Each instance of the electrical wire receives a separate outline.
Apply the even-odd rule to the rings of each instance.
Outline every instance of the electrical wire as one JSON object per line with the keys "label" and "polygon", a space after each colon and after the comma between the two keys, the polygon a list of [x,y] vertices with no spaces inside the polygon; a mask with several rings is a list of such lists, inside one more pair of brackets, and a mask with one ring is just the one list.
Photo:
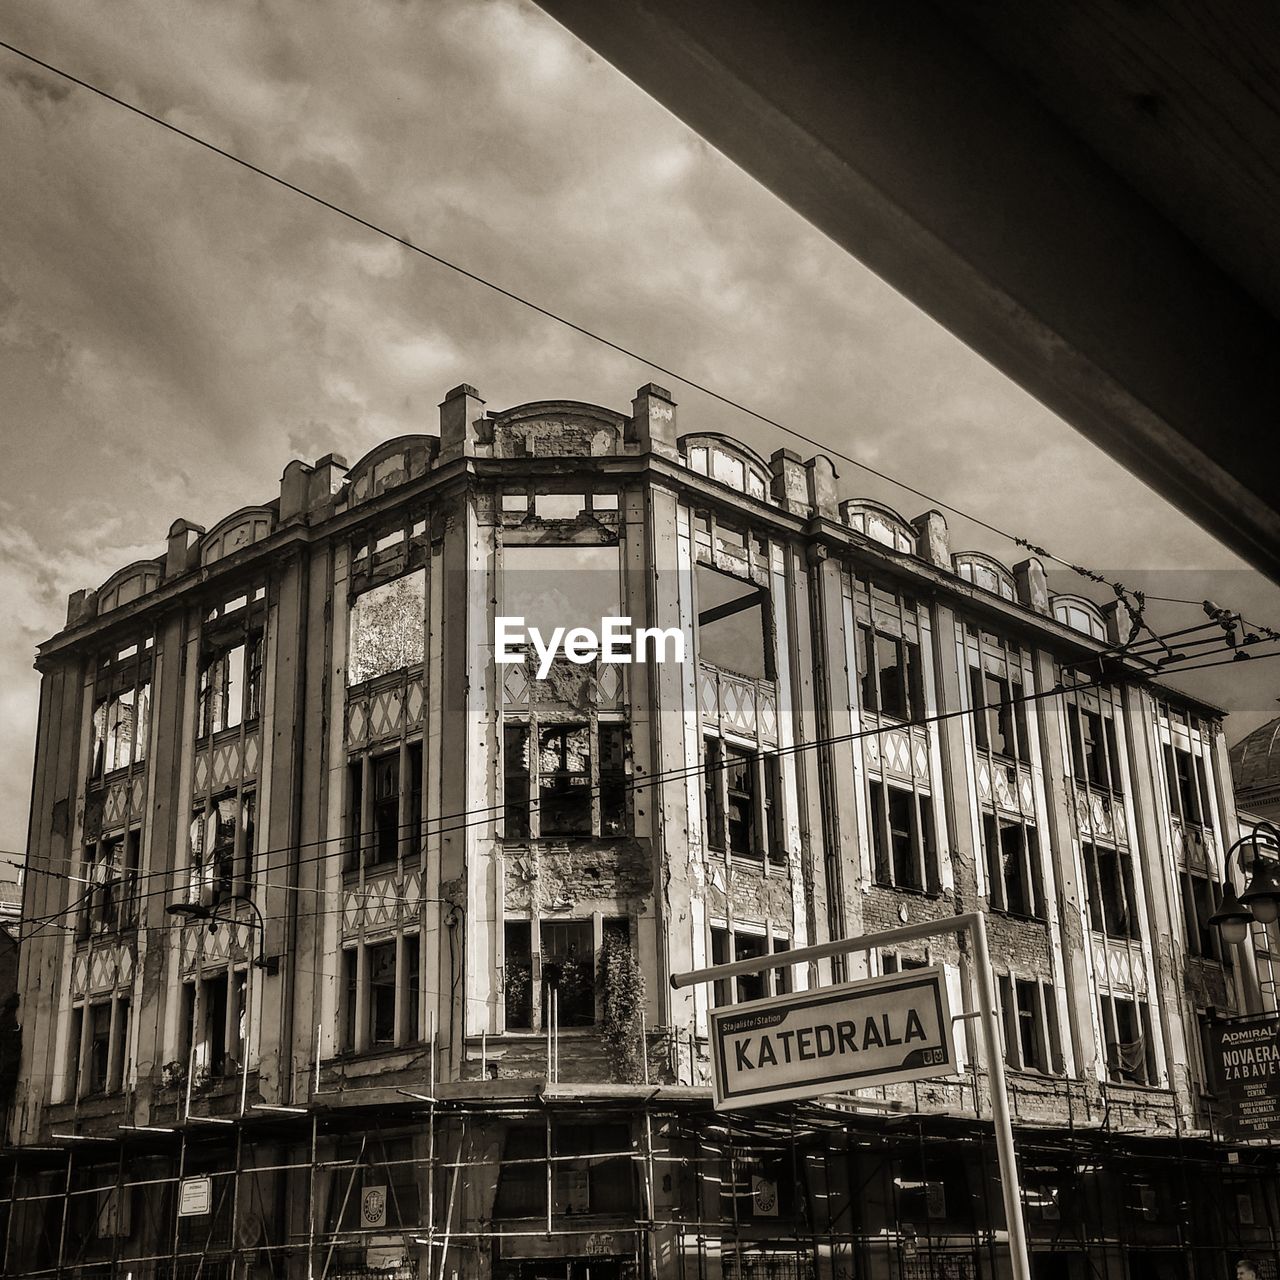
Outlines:
{"label": "electrical wire", "polygon": [[[817,739],[802,740],[785,746],[761,749],[756,753],[762,758],[780,758],[819,748],[847,743],[890,732],[937,723],[1018,704],[1037,701],[1109,683],[1103,676],[1069,685],[1058,684],[1051,688],[980,706],[947,711]],[[616,789],[631,792],[728,769],[730,762],[726,759],[709,766],[702,762],[632,779]],[[458,818],[464,820],[431,830],[431,819],[427,819],[427,838],[493,822],[508,806],[504,802],[460,811],[434,819],[438,824]],[[86,902],[97,885],[92,885],[79,899],[49,916],[19,921],[34,926],[24,939]],[[260,851],[254,858],[265,858],[274,853],[290,853],[293,849],[353,841],[353,833],[346,833],[294,846],[281,846]],[[264,877],[272,870],[324,862],[330,855],[323,853],[276,864],[264,863],[261,869]],[[192,869],[190,865],[183,868],[165,868],[137,874],[135,882],[162,877],[180,876]],[[581,791],[590,795],[602,790],[604,784],[587,784]],[[532,810],[540,807],[541,801],[532,798],[519,807]],[[151,897],[168,892],[166,887],[140,896]],[[399,824],[396,830],[401,831],[418,824]],[[43,869],[33,868],[35,874],[51,874]],[[375,833],[367,830],[361,837]]]}
{"label": "electrical wire", "polygon": [[621,344],[397,234],[312,191],[108,91],[1,39],[1,48],[69,82],[263,178],[458,275],[754,419],[841,460],[916,497],[941,508],[1001,538],[1064,567],[1093,582],[1113,589],[1119,598],[1131,603],[1131,593],[1120,584],[1097,572],[1063,558],[1034,543],[897,478],[757,410],[693,378]]}
{"label": "electrical wire", "polygon": [[[1115,682],[1101,677],[1068,685],[1059,683],[1052,688],[976,707],[957,709],[824,738],[805,740],[783,747],[763,749],[756,753],[763,758],[779,758],[818,748],[852,742],[888,732],[927,725],[1019,704],[1024,704]],[[428,819],[425,835],[429,838],[493,822],[507,807],[506,802],[440,816],[433,821],[439,823],[459,817],[464,820],[432,830]],[[631,792],[728,768],[726,759],[709,767],[703,762],[634,779],[616,789]],[[98,885],[94,884],[68,906],[45,917],[14,922],[33,926],[22,938],[26,940],[89,901]],[[193,865],[143,872],[132,878],[134,885],[150,879],[175,877],[179,881],[193,870]],[[325,853],[274,865],[266,861],[260,869],[265,880],[271,870],[324,862],[330,855]],[[267,884],[267,889],[317,893],[322,895],[333,890],[296,886]],[[351,832],[310,842],[308,847],[353,841]],[[287,853],[305,846],[283,846],[260,851],[254,860],[276,853]],[[134,902],[168,894],[170,886],[132,896]],[[589,785],[581,790],[590,794],[603,790],[603,784]],[[531,798],[526,805],[531,810],[539,808],[542,802]],[[59,874],[34,867],[36,874]],[[1279,650],[1258,657],[1280,657]],[[326,914],[326,910],[318,908],[307,915]],[[399,824],[398,832],[418,824]],[[1196,666],[1212,666],[1224,663],[1203,663]],[[376,833],[366,830],[360,838]]]}
{"label": "electrical wire", "polygon": [[[1000,702],[942,712],[841,735],[805,740],[783,747],[761,749],[758,753],[762,758],[777,758],[820,747],[842,744],[896,729],[919,727],[946,720],[1015,705],[1114,682],[1100,676],[1094,679],[1034,692]],[[429,838],[489,822],[508,808],[506,801],[487,806],[479,806],[425,819],[425,835]],[[628,793],[672,781],[678,781],[709,772],[706,765],[700,763],[636,777],[616,788]],[[378,833],[371,829],[358,832],[350,832],[288,846],[278,846],[259,851],[254,857],[267,858],[272,854],[360,840]],[[262,867],[263,875],[281,867],[306,865],[324,860],[329,855],[324,853],[273,865],[268,861]],[[87,884],[87,879],[44,868],[30,867],[32,873],[54,876]],[[171,868],[138,874],[134,881],[173,875],[179,869]],[[605,784],[588,785],[582,789],[587,795],[602,791]],[[412,830],[420,824],[411,822],[397,825],[397,832]],[[300,886],[274,886],[281,888],[296,888],[302,892],[324,892]],[[539,808],[542,801],[530,799],[526,806],[531,810]],[[711,770],[724,770],[728,762],[719,762]],[[1263,657],[1280,656],[1279,652],[1257,655]],[[1178,674],[1180,669],[1174,669],[1164,674]],[[55,919],[64,912],[57,912],[48,919]],[[456,819],[464,820],[448,826]]]}

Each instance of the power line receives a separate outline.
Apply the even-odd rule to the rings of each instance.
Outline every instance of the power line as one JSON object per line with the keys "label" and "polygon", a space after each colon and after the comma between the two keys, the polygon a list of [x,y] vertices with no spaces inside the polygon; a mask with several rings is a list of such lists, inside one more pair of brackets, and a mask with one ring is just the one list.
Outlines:
{"label": "power line", "polygon": [[[884,733],[928,725],[1021,703],[1025,704],[1109,683],[1103,676],[1069,685],[1058,684],[1051,688],[980,706],[952,710],[817,739],[802,740],[785,746],[761,749],[756,753],[763,758],[780,758],[821,747],[853,742]],[[437,836],[492,822],[509,807],[505,802],[438,816],[434,821],[440,823],[460,817],[464,821],[431,829],[431,819],[427,820],[426,837]],[[710,770],[700,761],[694,764],[632,779],[619,789],[632,792],[705,774]],[[66,907],[46,917],[20,921],[35,926],[24,939],[88,901],[97,885],[90,885],[86,892]],[[266,858],[275,853],[289,853],[296,849],[351,841],[355,835],[346,833],[296,845],[276,847],[260,851],[253,856]],[[264,877],[272,870],[324,862],[329,853],[323,852],[313,856],[261,867]],[[189,873],[195,864],[184,867],[163,868],[138,874],[134,882]],[[542,801],[532,799],[519,805],[521,809],[539,809]],[[590,794],[603,790],[603,784],[587,785],[581,791]],[[139,896],[148,898],[168,892],[168,886]],[[713,766],[711,772],[728,769],[729,761],[723,760]],[[59,874],[34,867],[35,874]],[[293,886],[267,885],[273,889]],[[360,832],[361,840],[372,832]],[[398,831],[412,824],[400,824]]]}
{"label": "power line", "polygon": [[1095,583],[1108,586],[1122,599],[1130,600],[1128,589],[1095,571],[1058,556],[1047,549],[942,500],[716,390],[710,386],[608,338],[391,231],[322,196],[154,114],[90,82],[2,40],[1,47],[35,65],[324,208],[530,310],[744,414],[835,457],[1018,546],[1058,564]]}
{"label": "power line", "polygon": [[[788,746],[759,750],[760,757],[782,758],[819,747],[839,745],[906,728],[919,727],[1023,703],[1034,702],[1114,682],[1100,676],[1069,685],[1058,684],[1049,689],[974,707],[953,710],[818,739],[803,740]],[[504,802],[436,817],[436,824],[459,817],[462,821],[432,829],[428,819],[426,837],[442,835],[495,821],[508,806]],[[700,763],[633,779],[621,790],[633,792],[671,781],[679,781],[708,773],[707,765]],[[66,907],[46,917],[15,922],[33,924],[23,941],[89,901],[97,885],[90,885],[86,892]],[[297,849],[351,841],[356,836],[345,833],[300,845],[271,848],[259,852],[253,856],[267,858],[274,853],[287,853]],[[186,867],[165,868],[142,873],[132,878],[133,884],[160,877],[181,877],[200,864],[190,864]],[[264,864],[261,869],[265,879],[271,870],[322,862],[330,855],[326,852],[288,863]],[[329,890],[297,886],[268,884],[266,888],[323,894]],[[166,894],[170,888],[166,886],[134,897],[135,902]],[[542,802],[532,799],[520,808],[538,809]],[[1257,656],[1261,659],[1280,656],[1280,649]],[[1192,669],[1225,664],[1219,662],[1196,663]],[[721,761],[712,771],[728,768],[728,761]],[[603,787],[589,785],[584,791],[594,793]],[[61,874],[33,867],[37,874]],[[360,841],[365,836],[373,832],[360,832]],[[403,824],[398,831],[412,824]]]}

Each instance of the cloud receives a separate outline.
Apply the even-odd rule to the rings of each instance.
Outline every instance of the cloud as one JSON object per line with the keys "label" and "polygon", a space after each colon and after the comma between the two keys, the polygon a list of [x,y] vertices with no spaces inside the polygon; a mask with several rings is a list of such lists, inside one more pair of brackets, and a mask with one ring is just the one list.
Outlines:
{"label": "cloud", "polygon": [[[358,22],[339,0],[284,0],[271,6],[210,6],[190,0],[119,0],[108,8],[14,0],[5,8],[5,38],[495,281],[847,453],[1084,562],[1235,568],[1238,562],[755,183],[525,0],[361,5]],[[99,582],[126,560],[159,552],[169,522],[180,515],[209,526],[238,505],[271,497],[288,458],[337,451],[353,461],[387,435],[433,429],[444,390],[469,381],[495,409],[537,398],[577,398],[625,409],[638,384],[671,381],[227,161],[0,53],[0,110],[6,121],[6,186],[0,202],[0,378],[6,390],[7,543],[0,544],[2,585],[19,604],[0,638],[6,779],[28,776],[36,684],[29,667],[33,643],[61,623],[65,592]],[[681,426],[734,432],[762,450],[805,446],[679,384]],[[928,504],[838,461],[845,492],[881,496],[910,515]],[[22,840],[23,786],[0,792],[0,844]],[[953,518],[957,544],[1011,550]]]}

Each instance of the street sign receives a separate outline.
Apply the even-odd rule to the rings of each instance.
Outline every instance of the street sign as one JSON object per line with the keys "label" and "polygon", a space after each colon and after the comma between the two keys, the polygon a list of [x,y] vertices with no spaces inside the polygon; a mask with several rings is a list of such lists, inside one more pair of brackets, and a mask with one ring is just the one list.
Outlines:
{"label": "street sign", "polygon": [[180,1193],[178,1211],[178,1216],[200,1216],[209,1214],[211,1207],[211,1179],[208,1175],[183,1178],[180,1185]]}
{"label": "street sign", "polygon": [[903,1081],[950,1075],[957,1071],[944,970],[937,966],[878,978],[728,1006],[710,1012],[715,1108],[727,1110]]}
{"label": "street sign", "polygon": [[1244,1138],[1280,1134],[1280,1018],[1269,1017],[1264,1019],[1244,1019],[1212,1024],[1211,1031],[1217,1075],[1237,1133]]}

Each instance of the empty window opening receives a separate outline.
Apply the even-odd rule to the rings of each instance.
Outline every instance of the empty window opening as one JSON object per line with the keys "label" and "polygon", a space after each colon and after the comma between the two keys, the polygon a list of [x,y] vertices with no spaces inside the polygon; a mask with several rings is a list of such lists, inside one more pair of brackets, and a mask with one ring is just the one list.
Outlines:
{"label": "empty window opening", "polygon": [[1061,1044],[1053,984],[1023,979],[1004,974],[998,976],[998,991],[1004,1040],[1004,1060],[1012,1069],[1058,1075],[1065,1074],[1065,1064]]}
{"label": "empty window opening", "polygon": [[[616,837],[629,834],[631,821],[629,774],[630,736],[626,725],[617,721],[597,721],[594,732],[590,723],[508,721],[504,726],[503,755],[505,839]],[[530,743],[537,740],[537,752],[530,751]]]}
{"label": "empty window opening", "polygon": [[1114,720],[1099,713],[1068,703],[1068,727],[1071,739],[1073,774],[1076,780],[1099,790],[1107,790],[1120,795],[1123,791],[1123,777]]}
{"label": "empty window opening", "polygon": [[559,1028],[589,1027],[596,1022],[596,969],[592,922],[588,920],[544,921],[540,926],[543,1024],[547,1024],[552,1015],[552,994],[555,996],[555,1017]]}
{"label": "empty window opening", "polygon": [[1103,1026],[1107,1074],[1110,1081],[1152,1086],[1159,1083],[1150,1012],[1146,1003],[1104,995],[1100,999],[1100,1015]]}
{"label": "empty window opening", "polygon": [[870,816],[873,844],[875,882],[883,886],[936,893],[940,888],[938,851],[935,843],[931,801],[928,795],[874,781],[869,786]]}
{"label": "empty window opening", "polygon": [[774,679],[772,632],[769,619],[769,593],[760,587],[699,563],[695,565],[695,587],[698,604],[697,651],[699,660],[720,669],[752,679]]}
{"label": "empty window opening", "polygon": [[863,708],[906,721],[918,719],[925,714],[919,644],[866,626],[859,626],[860,640],[857,651]]}
{"label": "empty window opening", "polygon": [[[526,630],[535,628],[548,643],[557,628],[570,630],[581,626],[600,636],[604,618],[623,617],[620,547],[614,545],[503,545],[502,553],[500,612],[505,617],[523,619]],[[545,497],[538,497],[539,509]],[[568,660],[557,656],[556,663]]]}
{"label": "empty window opening", "polygon": [[[766,932],[736,929],[731,932],[727,927],[712,926],[711,931],[712,964],[716,965],[786,953],[790,948],[787,937],[775,935],[771,942]],[[770,970],[765,969],[753,974],[743,974],[731,979],[721,979],[714,984],[713,999],[717,1007],[763,998],[769,995],[785,994],[791,990],[791,969],[785,966]]]}
{"label": "empty window opening", "polygon": [[1090,927],[1094,931],[1116,939],[1138,939],[1141,935],[1132,859],[1128,852],[1086,842],[1083,847],[1088,889]]}
{"label": "empty window opening", "polygon": [[1026,762],[1030,760],[1030,741],[1024,689],[1021,680],[1007,678],[970,666],[970,690],[974,712],[975,734],[978,747],[999,756]]}
{"label": "empty window opening", "polygon": [[992,909],[1014,915],[1043,919],[1045,912],[1038,839],[1034,828],[1022,822],[983,813],[983,834],[987,865],[989,902]]}
{"label": "empty window opening", "polygon": [[1163,748],[1164,762],[1170,802],[1174,816],[1185,823],[1200,827],[1210,827],[1212,810],[1204,757],[1165,742]]}

